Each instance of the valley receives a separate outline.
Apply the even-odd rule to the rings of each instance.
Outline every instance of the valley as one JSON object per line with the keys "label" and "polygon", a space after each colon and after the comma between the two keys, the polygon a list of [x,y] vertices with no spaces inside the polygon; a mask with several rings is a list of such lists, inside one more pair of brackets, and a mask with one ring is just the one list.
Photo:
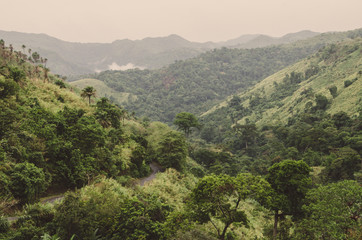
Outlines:
{"label": "valley", "polygon": [[[222,43],[193,43],[174,35],[160,39],[150,38],[136,41],[124,40],[108,44],[71,44],[47,36],[0,32],[12,36],[13,42],[0,40],[0,239],[8,240],[29,239],[127,239],[217,240],[248,239],[361,239],[362,159],[362,28],[352,31],[317,34],[307,31],[276,38],[259,35],[248,35]],[[107,70],[108,66],[120,67],[130,63],[147,69]],[[44,62],[47,51],[60,59],[53,70],[50,59]],[[115,58],[126,55],[140,61],[122,60]],[[31,38],[35,47],[24,41],[24,35]],[[110,57],[100,65],[93,64],[106,56]],[[14,46],[27,45],[18,51]],[[51,202],[55,193],[59,201]],[[95,67],[103,71],[94,74]],[[68,80],[60,74],[67,73]],[[90,60],[86,65],[83,58]],[[147,65],[149,59],[154,65]]]}

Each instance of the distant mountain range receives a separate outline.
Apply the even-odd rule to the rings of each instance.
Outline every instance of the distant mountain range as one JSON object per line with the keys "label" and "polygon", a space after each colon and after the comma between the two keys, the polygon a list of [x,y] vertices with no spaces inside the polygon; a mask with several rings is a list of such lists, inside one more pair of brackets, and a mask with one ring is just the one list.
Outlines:
{"label": "distant mountain range", "polygon": [[294,42],[313,37],[320,33],[309,31],[304,31],[288,34],[282,37],[278,38],[258,34],[252,35],[244,35],[238,38],[223,42],[209,42],[203,43],[191,42],[177,35],[172,35],[165,37],[151,38],[147,38],[140,40],[117,40],[111,43],[76,43],[63,41],[45,34],[36,34],[4,31],[0,31],[0,39],[2,39],[8,44],[12,44],[16,50],[22,50],[22,45],[48,59],[48,65],[54,73],[65,75],[78,75],[85,74],[107,70],[124,70],[132,68],[149,69],[156,69],[172,63],[178,60],[182,60],[194,57],[202,53],[212,49],[224,47],[241,48],[255,48]]}

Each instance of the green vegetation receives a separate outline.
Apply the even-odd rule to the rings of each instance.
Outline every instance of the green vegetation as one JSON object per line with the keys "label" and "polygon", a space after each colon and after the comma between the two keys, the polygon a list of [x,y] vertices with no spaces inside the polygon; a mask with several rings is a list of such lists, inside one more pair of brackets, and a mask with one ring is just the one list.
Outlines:
{"label": "green vegetation", "polygon": [[193,114],[185,112],[181,112],[183,113],[178,113],[175,118],[174,123],[178,128],[180,130],[184,131],[187,137],[192,131],[191,128],[199,128],[200,126],[200,125],[197,119]]}
{"label": "green vegetation", "polygon": [[[107,98],[94,99],[95,88],[91,86],[75,91],[61,79],[49,72],[38,54],[25,54],[17,52],[0,40],[0,178],[0,239],[10,240],[47,239],[183,239],[357,239],[361,238],[361,206],[362,193],[361,182],[362,116],[356,88],[360,85],[361,39],[357,39],[325,47],[314,55],[266,79],[247,92],[230,96],[223,107],[215,108],[199,119],[192,113],[182,111],[176,112],[174,122],[179,131],[173,130],[163,122],[152,122],[146,117],[138,119],[125,108],[115,105]],[[265,112],[273,108],[276,114],[287,106],[289,110],[285,119],[280,114],[279,121],[273,121]],[[181,74],[189,74],[192,64],[187,69],[175,69],[190,63],[183,62],[171,66]],[[239,76],[239,69],[225,68],[225,76]],[[225,53],[225,59],[240,51],[223,49],[214,52]],[[267,49],[258,49],[256,53],[268,53]],[[351,85],[344,87],[345,79],[351,80]],[[201,56],[217,56],[210,52]],[[335,107],[343,105],[345,112]],[[197,127],[201,130],[192,132]]]}
{"label": "green vegetation", "polygon": [[[101,80],[113,91],[106,94],[112,97],[116,103],[125,105],[126,108],[140,116],[146,116],[153,120],[166,122],[171,124],[176,114],[182,112],[188,112],[199,115],[211,108],[216,104],[233,94],[237,94],[253,86],[268,76],[314,53],[329,42],[335,42],[355,37],[352,33],[361,36],[361,31],[357,30],[349,33],[328,34],[297,42],[291,44],[252,49],[233,49],[223,48],[210,51],[188,60],[178,61],[166,67],[156,70],[142,70],[136,69],[124,71],[107,71],[87,76],[88,78]],[[312,76],[320,68],[312,66],[307,72],[307,76]],[[294,89],[290,86],[290,90],[283,90],[280,94],[289,94]],[[295,87],[298,82],[293,80],[285,83]],[[99,89],[105,89],[101,85]],[[282,84],[279,89],[283,88]]]}

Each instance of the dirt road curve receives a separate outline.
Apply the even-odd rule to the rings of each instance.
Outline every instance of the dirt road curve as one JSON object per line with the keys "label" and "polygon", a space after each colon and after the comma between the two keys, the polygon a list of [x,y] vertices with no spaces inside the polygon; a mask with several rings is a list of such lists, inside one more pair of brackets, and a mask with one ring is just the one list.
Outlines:
{"label": "dirt road curve", "polygon": [[[150,169],[151,167],[152,173],[147,177],[143,178],[139,180],[139,184],[140,186],[144,186],[145,183],[151,181],[155,178],[156,174],[161,171],[162,167],[156,163],[154,163],[154,162],[150,164]],[[58,195],[41,201],[42,204],[51,203],[62,200],[64,197],[64,195]],[[15,217],[7,217],[7,220],[10,222],[16,221],[19,217],[17,216],[13,216]]]}
{"label": "dirt road curve", "polygon": [[155,178],[156,174],[157,173],[161,171],[161,166],[160,166],[154,162],[150,164],[150,168],[152,169],[152,173],[147,177],[143,178],[139,180],[139,184],[140,186],[144,186],[145,183],[151,181]]}

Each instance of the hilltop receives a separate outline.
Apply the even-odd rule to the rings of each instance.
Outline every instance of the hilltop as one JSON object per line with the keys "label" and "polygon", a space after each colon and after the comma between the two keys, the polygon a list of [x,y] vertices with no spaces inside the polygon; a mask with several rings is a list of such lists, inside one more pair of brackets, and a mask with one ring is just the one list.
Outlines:
{"label": "hilltop", "polygon": [[248,35],[242,36],[236,39],[218,43],[210,42],[202,43],[192,42],[174,34],[166,37],[148,38],[140,40],[117,40],[111,43],[76,43],[63,41],[45,34],[33,34],[16,32],[0,31],[0,38],[12,44],[16,50],[22,50],[22,44],[34,52],[36,51],[49,60],[49,66],[54,73],[69,76],[97,72],[111,69],[114,70],[124,70],[132,68],[149,69],[161,68],[178,60],[188,59],[215,48],[219,48],[224,46],[233,47],[239,44],[247,44],[239,47],[258,47],[284,43],[309,38],[319,34],[309,31],[304,31],[297,33],[292,33],[279,38],[274,38],[266,36],[263,42],[259,42],[260,35]]}

